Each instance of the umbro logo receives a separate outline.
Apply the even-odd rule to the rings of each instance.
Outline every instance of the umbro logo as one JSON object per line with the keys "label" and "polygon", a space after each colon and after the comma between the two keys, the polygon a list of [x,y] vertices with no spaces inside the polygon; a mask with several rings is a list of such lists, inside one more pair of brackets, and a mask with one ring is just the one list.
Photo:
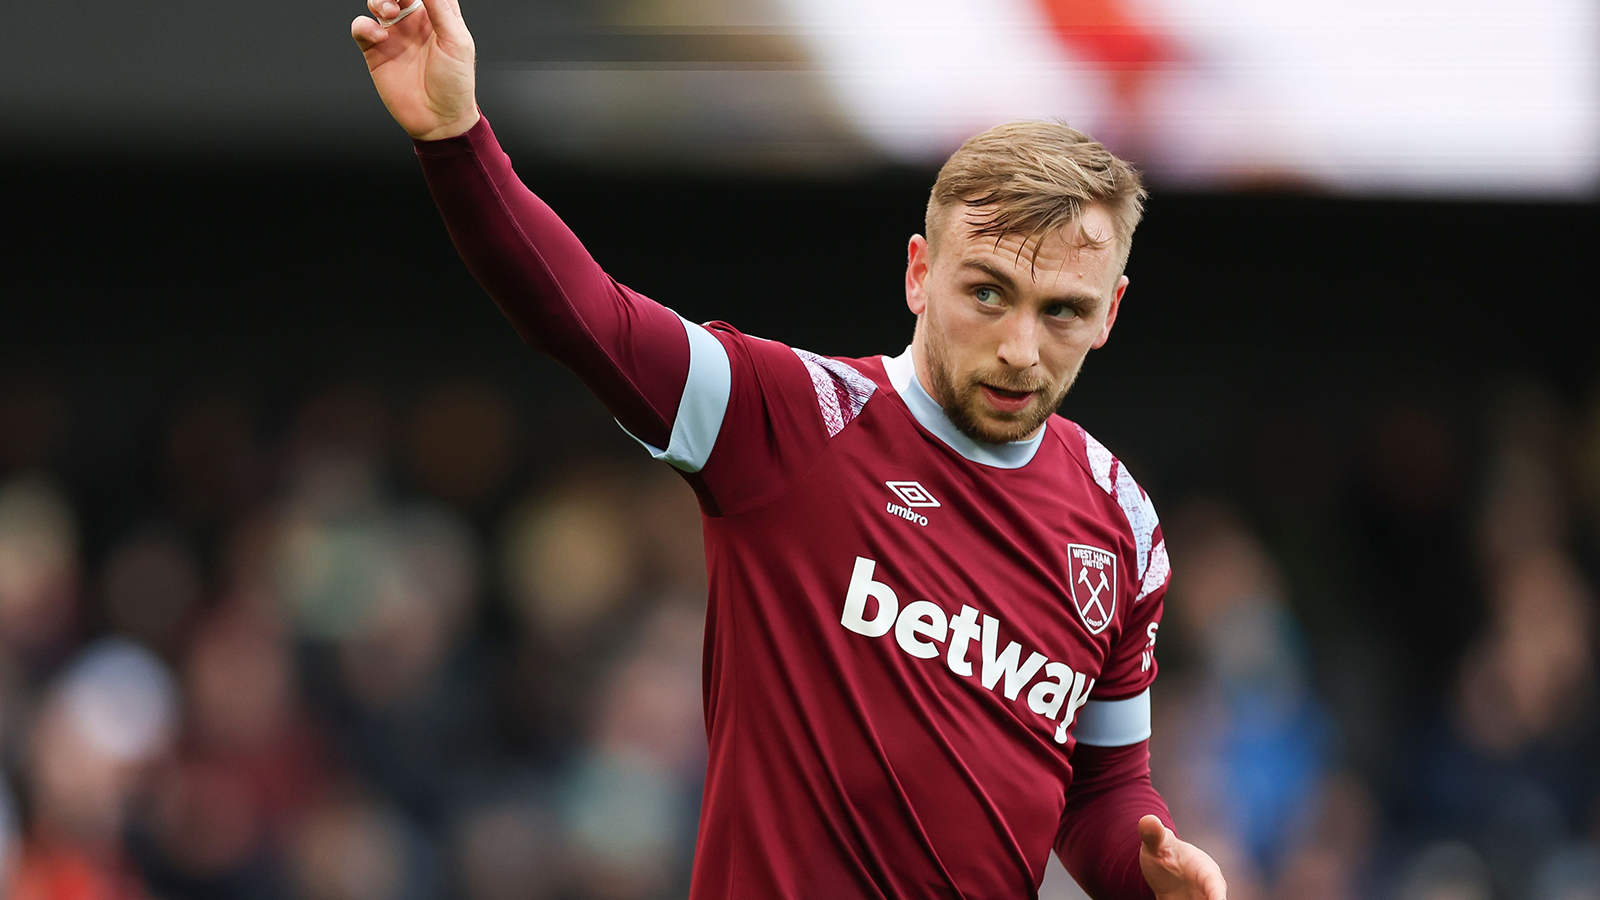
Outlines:
{"label": "umbro logo", "polygon": [[890,481],[885,483],[906,506],[915,508],[926,507],[938,507],[942,505],[917,481]]}
{"label": "umbro logo", "polygon": [[933,508],[942,505],[920,483],[913,481],[887,481],[886,485],[902,503],[898,504],[892,501],[886,502],[886,512],[922,526],[929,524],[927,517],[915,511],[916,508]]}

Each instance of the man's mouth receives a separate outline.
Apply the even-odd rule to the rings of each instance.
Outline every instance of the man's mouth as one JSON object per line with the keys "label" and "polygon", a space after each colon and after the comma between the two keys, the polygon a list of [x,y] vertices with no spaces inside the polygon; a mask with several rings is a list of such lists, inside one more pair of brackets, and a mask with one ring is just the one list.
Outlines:
{"label": "man's mouth", "polygon": [[982,390],[987,398],[996,408],[1008,412],[1016,412],[1022,410],[1030,403],[1035,391],[1016,391],[996,387],[986,384],[981,384]]}

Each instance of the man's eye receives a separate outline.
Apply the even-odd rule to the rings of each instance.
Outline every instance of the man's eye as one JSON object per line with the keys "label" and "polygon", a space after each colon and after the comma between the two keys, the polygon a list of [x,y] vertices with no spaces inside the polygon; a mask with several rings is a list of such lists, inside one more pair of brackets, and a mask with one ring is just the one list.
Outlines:
{"label": "man's eye", "polygon": [[1063,304],[1056,304],[1048,308],[1047,312],[1051,317],[1059,319],[1069,319],[1078,316],[1078,310],[1074,307]]}
{"label": "man's eye", "polygon": [[1001,296],[997,290],[991,287],[979,287],[974,292],[974,297],[981,303],[985,305],[994,305],[1000,301]]}

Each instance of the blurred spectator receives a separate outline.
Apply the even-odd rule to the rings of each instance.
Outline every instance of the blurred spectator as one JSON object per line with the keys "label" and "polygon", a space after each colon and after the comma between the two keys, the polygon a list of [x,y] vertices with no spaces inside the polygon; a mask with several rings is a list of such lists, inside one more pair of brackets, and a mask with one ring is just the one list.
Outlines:
{"label": "blurred spectator", "polygon": [[1184,748],[1180,756],[1161,755],[1177,771],[1176,803],[1189,809],[1174,814],[1196,827],[1225,831],[1224,844],[1238,843],[1255,865],[1273,873],[1283,855],[1301,842],[1318,812],[1314,805],[1331,767],[1332,721],[1311,691],[1304,642],[1282,596],[1287,584],[1266,550],[1227,506],[1203,502],[1181,509],[1170,518],[1167,534],[1174,548],[1173,570],[1184,575],[1172,588],[1165,638],[1176,628],[1198,653],[1200,668],[1187,679],[1160,690],[1165,725],[1158,743]]}
{"label": "blurred spectator", "polygon": [[10,895],[18,900],[58,900],[62,898],[133,900],[146,896],[141,879],[121,841],[130,811],[151,764],[166,750],[176,725],[177,697],[170,675],[150,653],[119,639],[109,639],[87,647],[52,685],[39,711],[28,750],[26,773],[31,820]]}
{"label": "blurred spectator", "polygon": [[1533,742],[1559,741],[1593,728],[1596,721],[1595,602],[1574,565],[1554,548],[1528,549],[1501,564],[1490,591],[1491,621],[1462,668],[1458,715],[1468,743],[1493,756],[1515,756]]}
{"label": "blurred spectator", "polygon": [[[360,394],[325,396],[302,417],[274,554],[275,586],[303,638],[306,672],[317,689],[312,701],[337,724],[333,737],[341,756],[410,814],[432,820],[447,808],[452,776],[487,751],[483,660],[463,647],[464,628],[472,622],[479,588],[477,549],[469,527],[448,510],[420,505],[399,506],[392,501],[375,454],[381,444],[376,406]],[[324,415],[356,403],[358,421],[352,427]]]}
{"label": "blurred spectator", "polygon": [[182,628],[187,625],[201,599],[202,585],[198,562],[192,549],[176,529],[153,523],[128,534],[116,544],[103,566],[101,590],[107,621],[114,630],[168,654],[178,652]]}
{"label": "blurred spectator", "polygon": [[633,587],[639,563],[636,545],[630,538],[624,511],[633,507],[627,488],[628,473],[597,467],[559,479],[562,487],[548,495],[528,501],[514,513],[506,531],[503,551],[508,587],[524,627],[558,644],[582,643],[591,628],[619,606]]}
{"label": "blurred spectator", "polygon": [[358,618],[332,644],[308,646],[310,672],[330,677],[318,680],[322,710],[337,722],[336,737],[345,761],[364,773],[401,811],[436,822],[450,807],[457,780],[492,754],[488,716],[488,673],[483,654],[467,643],[463,628],[472,621],[478,586],[476,554],[465,526],[449,514],[434,509],[418,508],[396,513],[383,530],[375,533],[386,566]]}
{"label": "blurred spectator", "polygon": [[423,838],[394,813],[355,794],[322,805],[311,811],[294,839],[292,865],[296,897],[306,900],[420,900],[440,895],[439,870]]}
{"label": "blurred spectator", "polygon": [[78,616],[78,593],[81,580],[77,527],[73,511],[58,490],[43,475],[22,475],[0,484],[0,651],[31,675],[47,669],[70,649]]}
{"label": "blurred spectator", "polygon": [[321,739],[299,706],[286,628],[262,609],[236,604],[219,607],[195,630],[183,672],[190,721],[175,760],[158,772],[145,828],[145,864],[165,892],[200,897],[277,897],[283,888],[277,871],[291,832],[304,810],[327,790],[333,778]]}
{"label": "blurred spectator", "polygon": [[561,833],[549,814],[534,803],[508,799],[474,810],[457,825],[453,847],[457,861],[460,895],[466,900],[549,900],[560,895],[566,882],[561,866]]}
{"label": "blurred spectator", "polygon": [[573,835],[575,878],[585,895],[608,900],[639,900],[682,895],[687,889],[687,854],[695,834],[699,778],[705,766],[705,739],[700,712],[699,646],[704,614],[702,605],[668,601],[654,611],[595,698],[591,746],[574,767],[565,804],[566,818]]}
{"label": "blurred spectator", "polygon": [[1455,843],[1440,843],[1426,846],[1414,856],[1403,873],[1398,892],[1398,900],[1491,900],[1494,896],[1488,870],[1481,858],[1468,846]]}
{"label": "blurred spectator", "polygon": [[556,489],[525,501],[512,512],[501,534],[501,566],[518,640],[511,652],[514,670],[509,706],[528,746],[542,753],[561,755],[571,750],[571,737],[579,732],[593,693],[625,637],[638,627],[637,590],[641,567],[640,550],[625,513],[631,506],[632,469],[596,464],[560,478]]}

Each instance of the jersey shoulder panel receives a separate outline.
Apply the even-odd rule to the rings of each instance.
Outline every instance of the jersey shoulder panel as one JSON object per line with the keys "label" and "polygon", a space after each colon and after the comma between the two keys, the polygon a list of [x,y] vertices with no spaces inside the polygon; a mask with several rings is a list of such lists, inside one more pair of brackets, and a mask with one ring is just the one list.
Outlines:
{"label": "jersey shoulder panel", "polygon": [[823,356],[797,348],[791,348],[805,366],[815,392],[818,409],[830,438],[835,436],[854,420],[878,388],[876,381],[856,367],[859,361]]}
{"label": "jersey shoulder panel", "polygon": [[1050,430],[1059,437],[1069,454],[1099,489],[1112,499],[1120,510],[1135,549],[1132,567],[1138,588],[1133,598],[1135,605],[1166,585],[1170,574],[1170,565],[1156,510],[1148,495],[1116,456],[1079,424],[1057,415],[1050,420]]}
{"label": "jersey shoulder panel", "polygon": [[704,507],[709,515],[728,515],[753,509],[782,494],[798,475],[806,471],[831,440],[852,423],[877,390],[877,383],[846,360],[817,354],[777,341],[745,334],[724,321],[710,321],[702,327],[726,352],[731,370],[729,395],[716,443],[703,470],[697,473]]}
{"label": "jersey shoulder panel", "polygon": [[742,355],[767,403],[783,403],[814,409],[828,438],[835,436],[856,417],[878,388],[877,380],[861,370],[868,368],[866,360],[826,356],[777,341],[748,335],[723,321],[712,321],[705,324],[732,351]]}

